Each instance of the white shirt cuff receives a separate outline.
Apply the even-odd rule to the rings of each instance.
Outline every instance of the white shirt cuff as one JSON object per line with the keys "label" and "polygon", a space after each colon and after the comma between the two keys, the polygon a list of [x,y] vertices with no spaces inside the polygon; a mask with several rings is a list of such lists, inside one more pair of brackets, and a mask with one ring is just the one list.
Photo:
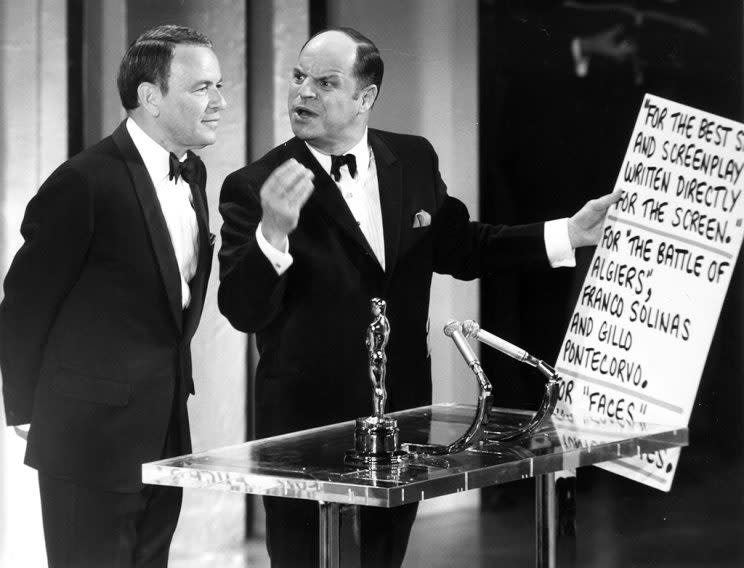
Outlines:
{"label": "white shirt cuff", "polygon": [[551,267],[555,268],[562,267],[575,267],[576,265],[574,249],[571,246],[568,230],[568,218],[554,220],[545,222],[544,231],[544,239],[547,254]]}
{"label": "white shirt cuff", "polygon": [[584,55],[581,49],[580,39],[577,37],[571,41],[571,52],[573,57],[575,72],[578,77],[583,77],[587,76],[589,67],[589,57]]}
{"label": "white shirt cuff", "polygon": [[261,223],[259,223],[256,232],[256,238],[258,246],[267,258],[272,264],[278,275],[282,275],[293,263],[293,257],[288,251],[289,246],[288,239],[285,240],[284,248],[283,252],[278,250],[266,240],[261,231]]}
{"label": "white shirt cuff", "polygon": [[23,424],[14,426],[13,427],[16,434],[25,441],[27,440],[30,428],[30,424]]}

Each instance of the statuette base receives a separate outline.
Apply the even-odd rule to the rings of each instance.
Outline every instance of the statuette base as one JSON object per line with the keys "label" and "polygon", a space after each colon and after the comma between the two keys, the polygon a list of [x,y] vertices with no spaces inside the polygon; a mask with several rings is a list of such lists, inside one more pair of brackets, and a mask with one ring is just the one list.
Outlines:
{"label": "statuette base", "polygon": [[408,462],[408,454],[400,449],[397,421],[389,417],[380,418],[373,416],[357,419],[354,437],[354,449],[347,451],[344,460],[346,464],[356,467],[363,467],[374,470],[404,468]]}

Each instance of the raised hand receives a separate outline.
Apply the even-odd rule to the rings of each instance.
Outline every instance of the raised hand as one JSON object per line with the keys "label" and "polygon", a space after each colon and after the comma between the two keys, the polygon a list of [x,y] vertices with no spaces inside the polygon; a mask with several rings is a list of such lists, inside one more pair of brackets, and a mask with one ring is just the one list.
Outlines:
{"label": "raised hand", "polygon": [[590,200],[575,214],[568,221],[568,230],[570,242],[573,248],[584,246],[596,245],[599,241],[601,236],[601,230],[608,208],[622,198],[622,190],[617,190],[614,192],[603,196],[599,198]]}
{"label": "raised hand", "polygon": [[263,235],[270,244],[279,250],[283,250],[288,236],[296,227],[298,223],[301,209],[313,191],[313,173],[294,159],[289,159],[272,172],[262,186],[260,192],[262,211],[261,228]]}

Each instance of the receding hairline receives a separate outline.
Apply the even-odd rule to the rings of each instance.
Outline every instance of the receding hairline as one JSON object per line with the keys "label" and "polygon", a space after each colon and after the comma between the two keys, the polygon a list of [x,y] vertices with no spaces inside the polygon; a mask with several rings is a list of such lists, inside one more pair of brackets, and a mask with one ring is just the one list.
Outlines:
{"label": "receding hairline", "polygon": [[[322,30],[312,35],[303,45],[298,54],[298,61],[307,47],[313,41],[329,34],[336,33],[349,39],[353,47],[350,51],[352,58],[351,64],[353,77],[358,81],[364,82],[358,86],[361,88],[365,88],[370,85],[374,85],[379,89],[381,88],[384,65],[380,52],[375,43],[369,38],[354,28],[342,26]],[[367,60],[370,53],[374,53],[379,63],[379,67],[374,69],[380,73],[367,73],[371,70],[364,63],[365,71],[362,70],[363,60]]]}
{"label": "receding hairline", "polygon": [[[309,45],[317,40],[324,39],[323,36],[335,34],[335,35],[339,35],[350,40],[352,45],[357,48],[361,45],[365,45],[365,43],[358,41],[347,33],[334,29],[321,31],[310,37],[303,45],[298,54],[301,55]],[[354,49],[354,60],[356,61],[358,49]]]}

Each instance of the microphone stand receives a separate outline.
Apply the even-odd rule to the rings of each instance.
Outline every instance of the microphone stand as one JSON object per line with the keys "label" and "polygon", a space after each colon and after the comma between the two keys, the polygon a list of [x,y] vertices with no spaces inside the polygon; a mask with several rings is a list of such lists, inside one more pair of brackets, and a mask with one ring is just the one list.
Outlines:
{"label": "microphone stand", "polygon": [[538,429],[544,420],[552,414],[557,403],[561,378],[553,367],[531,355],[526,351],[492,334],[481,329],[478,323],[472,320],[466,320],[462,325],[462,331],[465,337],[474,338],[491,347],[521,362],[538,369],[547,379],[541,405],[533,417],[527,424],[520,427],[502,427],[491,420],[486,424],[486,439],[494,441],[509,441],[530,434]]}
{"label": "microphone stand", "polygon": [[485,434],[485,426],[492,403],[492,386],[482,369],[481,365],[462,333],[460,322],[452,320],[445,325],[444,330],[445,335],[451,338],[477,379],[479,387],[479,392],[475,417],[467,431],[459,438],[448,445],[406,443],[402,446],[404,450],[414,455],[419,454],[437,456],[461,452],[484,438]]}

